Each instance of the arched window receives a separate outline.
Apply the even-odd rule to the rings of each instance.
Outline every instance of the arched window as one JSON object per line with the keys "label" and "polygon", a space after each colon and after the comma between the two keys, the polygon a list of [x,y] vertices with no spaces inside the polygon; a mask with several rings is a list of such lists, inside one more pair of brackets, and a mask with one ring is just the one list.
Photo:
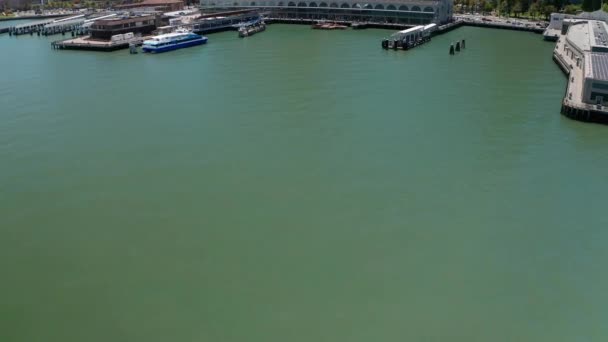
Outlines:
{"label": "arched window", "polygon": [[310,2],[312,3],[309,3],[308,7],[318,7],[318,5],[314,2]]}
{"label": "arched window", "polygon": [[352,5],[352,8],[361,8],[361,5],[357,3],[356,3]]}
{"label": "arched window", "polygon": [[339,7],[337,3],[332,3],[331,2],[330,7],[337,8]]}
{"label": "arched window", "polygon": [[322,1],[319,5],[319,7],[328,7],[327,3],[323,2]]}
{"label": "arched window", "polygon": [[344,8],[350,8],[350,5],[346,3],[344,3],[339,7]]}
{"label": "arched window", "polygon": [[434,12],[433,8],[431,7],[425,7],[424,10],[424,12],[432,12],[430,13]]}
{"label": "arched window", "polygon": [[299,7],[307,7],[306,3],[304,2],[300,2],[296,5]]}
{"label": "arched window", "polygon": [[289,1],[288,6],[293,7],[297,6],[296,5],[294,2],[290,2]]}
{"label": "arched window", "polygon": [[403,5],[399,7],[399,10],[402,11],[409,11],[409,8],[407,6]]}
{"label": "arched window", "polygon": [[390,5],[385,9],[390,10],[394,10],[392,11],[396,10],[395,6],[394,5]]}
{"label": "arched window", "polygon": [[375,9],[378,10],[383,10],[384,8],[384,6],[380,4],[379,4],[375,6]]}
{"label": "arched window", "polygon": [[366,9],[373,9],[373,6],[370,4],[365,4],[364,7]]}
{"label": "arched window", "polygon": [[414,11],[418,11],[419,12],[420,11],[420,7],[416,6],[413,6],[411,10]]}

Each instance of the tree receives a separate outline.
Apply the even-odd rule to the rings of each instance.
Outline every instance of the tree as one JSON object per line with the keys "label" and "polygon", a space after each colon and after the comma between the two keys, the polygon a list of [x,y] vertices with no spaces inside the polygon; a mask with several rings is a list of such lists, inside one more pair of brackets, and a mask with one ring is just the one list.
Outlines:
{"label": "tree", "polygon": [[517,0],[514,5],[512,9],[515,15],[515,17],[519,17],[519,15],[523,12],[522,7],[522,5],[521,0]]}
{"label": "tree", "polygon": [[547,5],[552,5],[557,9],[555,10],[563,9],[563,8],[565,4],[566,0],[550,0],[552,1],[548,1]]}
{"label": "tree", "polygon": [[499,10],[501,16],[508,16],[510,12],[509,3],[506,1],[508,0],[502,0],[500,4]]}
{"label": "tree", "polygon": [[583,0],[582,5],[582,10],[588,12],[593,11],[593,0]]}
{"label": "tree", "polygon": [[529,12],[532,17],[535,18],[537,17],[539,12],[540,12],[540,8],[538,3],[536,2],[535,2],[531,4],[529,8]]}
{"label": "tree", "polygon": [[601,9],[602,5],[602,0],[592,0],[592,10],[595,11]]}
{"label": "tree", "polygon": [[580,12],[580,6],[571,4],[565,6],[564,11],[567,14],[576,14],[579,10]]}
{"label": "tree", "polygon": [[521,8],[522,13],[528,12],[529,10],[530,4],[530,0],[520,0]]}
{"label": "tree", "polygon": [[547,5],[542,8],[542,11],[545,16],[545,19],[548,20],[552,12],[553,13],[557,11],[557,9],[552,5]]}
{"label": "tree", "polygon": [[494,9],[494,4],[491,2],[485,2],[483,9],[484,12],[487,13],[491,13]]}

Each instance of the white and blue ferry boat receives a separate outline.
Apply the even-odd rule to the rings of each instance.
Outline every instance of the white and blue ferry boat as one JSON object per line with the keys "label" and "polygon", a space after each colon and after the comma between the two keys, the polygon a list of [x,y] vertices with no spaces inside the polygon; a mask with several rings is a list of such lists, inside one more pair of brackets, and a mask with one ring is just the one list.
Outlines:
{"label": "white and blue ferry boat", "polygon": [[150,39],[143,42],[142,50],[145,52],[156,53],[164,52],[203,44],[207,42],[208,38],[183,29],[179,29],[175,31],[176,32],[155,36]]}

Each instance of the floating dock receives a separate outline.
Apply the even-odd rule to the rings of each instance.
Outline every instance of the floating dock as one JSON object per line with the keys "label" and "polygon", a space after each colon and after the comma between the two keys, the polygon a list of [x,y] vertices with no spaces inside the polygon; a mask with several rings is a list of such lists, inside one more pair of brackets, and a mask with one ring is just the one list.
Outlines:
{"label": "floating dock", "polygon": [[109,52],[124,49],[128,49],[131,45],[140,46],[144,40],[150,37],[135,37],[132,39],[128,39],[117,41],[107,41],[90,39],[90,36],[73,38],[52,42],[51,47],[58,50],[83,50],[96,51]]}
{"label": "floating dock", "polygon": [[382,40],[381,48],[388,49],[395,49],[408,50],[423,44],[431,40],[431,33],[437,29],[437,24],[430,24],[425,26],[416,26],[405,30],[399,31],[393,34],[388,38]]}

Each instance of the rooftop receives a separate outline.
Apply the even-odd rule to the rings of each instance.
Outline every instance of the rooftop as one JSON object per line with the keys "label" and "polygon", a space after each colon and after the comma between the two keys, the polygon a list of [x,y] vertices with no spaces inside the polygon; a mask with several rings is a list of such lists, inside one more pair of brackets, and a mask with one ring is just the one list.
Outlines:
{"label": "rooftop", "polygon": [[601,47],[608,48],[608,33],[606,27],[606,23],[599,21],[593,21],[588,24],[592,27],[593,36],[592,37],[592,47]]}
{"label": "rooftop", "polygon": [[143,19],[153,17],[155,16],[152,14],[138,14],[136,15],[125,16],[115,17],[106,18],[95,20],[98,21],[102,22],[101,21],[110,23],[112,22],[125,21],[135,19]]}
{"label": "rooftop", "polygon": [[167,5],[172,4],[180,3],[182,4],[185,2],[182,0],[145,0],[142,2],[138,2],[136,3],[117,5],[113,7],[118,8],[140,7],[143,7],[150,6],[150,7]]}
{"label": "rooftop", "polygon": [[582,51],[590,51],[591,49],[590,37],[589,32],[589,28],[587,23],[578,23],[570,26],[567,33],[567,39]]}
{"label": "rooftop", "polygon": [[604,81],[608,81],[608,53],[590,53],[585,57],[589,59],[589,63],[586,64],[585,76],[592,78],[596,80]]}

